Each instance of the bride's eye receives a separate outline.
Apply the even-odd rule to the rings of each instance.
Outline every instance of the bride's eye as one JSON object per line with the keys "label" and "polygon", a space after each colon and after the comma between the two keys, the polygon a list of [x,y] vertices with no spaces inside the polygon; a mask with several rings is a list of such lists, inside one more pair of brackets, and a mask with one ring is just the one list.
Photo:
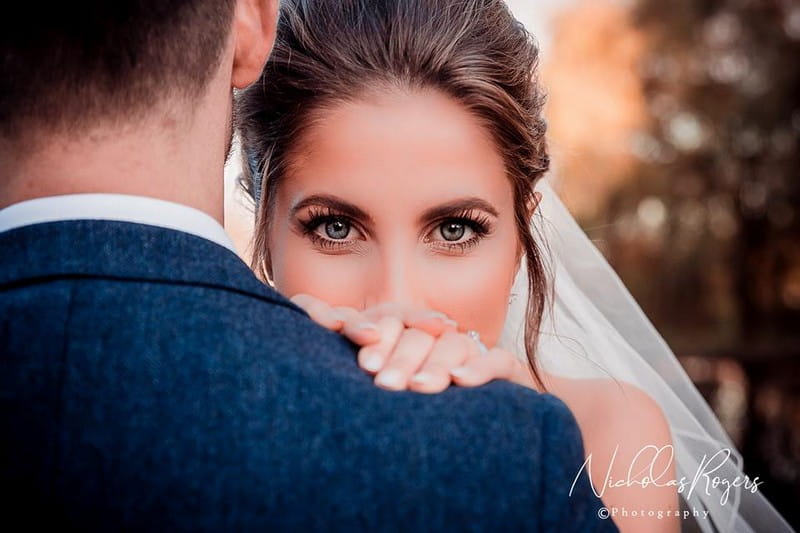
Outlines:
{"label": "bride's eye", "polygon": [[452,242],[461,240],[465,235],[473,232],[473,230],[463,223],[454,221],[450,222],[447,222],[439,226],[439,232],[441,236],[445,241]]}
{"label": "bride's eye", "polygon": [[[343,240],[347,238],[351,230],[351,226],[346,220],[340,219],[333,219],[325,223],[324,222],[324,232],[327,237],[333,240]],[[323,226],[322,224],[318,230],[318,232]]]}
{"label": "bride's eye", "polygon": [[300,222],[302,232],[316,247],[326,250],[344,250],[354,245],[358,240],[364,240],[361,232],[350,218],[326,210],[325,212],[319,211],[312,211],[308,213],[308,218]]}
{"label": "bride's eye", "polygon": [[471,249],[491,232],[488,219],[471,212],[467,212],[439,221],[426,236],[425,241],[437,249],[450,253],[463,253]]}

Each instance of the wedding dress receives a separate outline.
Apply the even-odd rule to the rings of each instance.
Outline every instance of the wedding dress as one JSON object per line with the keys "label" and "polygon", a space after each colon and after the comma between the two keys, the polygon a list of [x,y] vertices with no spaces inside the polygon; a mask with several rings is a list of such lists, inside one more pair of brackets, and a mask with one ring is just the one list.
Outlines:
{"label": "wedding dress", "polygon": [[[691,514],[682,522],[687,530],[696,522],[696,529],[706,532],[792,532],[791,528],[752,483],[746,484],[741,457],[714,414],[696,389],[663,339],[648,320],[611,267],[581,229],[545,179],[535,187],[543,196],[531,226],[543,249],[554,290],[553,302],[545,313],[537,353],[538,363],[544,372],[574,379],[601,378],[627,382],[648,393],[660,406],[669,422],[675,453],[676,480],[686,483],[680,491],[683,510]],[[500,345],[517,354],[525,354],[524,333],[527,299],[527,275],[523,263],[516,280]]]}

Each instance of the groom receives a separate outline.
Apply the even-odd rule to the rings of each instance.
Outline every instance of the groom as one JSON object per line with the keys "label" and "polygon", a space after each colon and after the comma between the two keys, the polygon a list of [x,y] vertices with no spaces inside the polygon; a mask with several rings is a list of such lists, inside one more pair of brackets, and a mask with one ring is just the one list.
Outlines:
{"label": "groom", "polygon": [[231,91],[256,81],[275,37],[278,0],[97,0],[81,2],[19,3],[19,15],[0,22],[0,280],[0,462],[4,519],[29,525],[57,525],[60,529],[201,530],[335,529],[362,530],[522,529],[532,531],[611,531],[614,524],[596,518],[600,503],[584,480],[569,489],[583,461],[580,434],[571,415],[559,400],[505,383],[429,396],[379,390],[355,364],[353,348],[343,339],[314,325],[296,306],[260,283],[237,257],[221,223],[223,215],[222,170],[231,139]]}

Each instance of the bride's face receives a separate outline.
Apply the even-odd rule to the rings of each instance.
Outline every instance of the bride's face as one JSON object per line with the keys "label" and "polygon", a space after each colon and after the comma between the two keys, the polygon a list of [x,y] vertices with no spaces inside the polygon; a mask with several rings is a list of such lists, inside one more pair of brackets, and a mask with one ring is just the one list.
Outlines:
{"label": "bride's face", "polygon": [[463,330],[475,329],[489,346],[495,344],[502,329],[511,288],[521,254],[515,226],[513,192],[502,159],[485,128],[457,102],[433,90],[389,94],[359,102],[341,104],[322,113],[301,140],[286,176],[278,187],[268,235],[273,279],[277,289],[288,296],[305,292],[333,304],[362,309],[384,301],[399,302],[441,311],[456,320]]}

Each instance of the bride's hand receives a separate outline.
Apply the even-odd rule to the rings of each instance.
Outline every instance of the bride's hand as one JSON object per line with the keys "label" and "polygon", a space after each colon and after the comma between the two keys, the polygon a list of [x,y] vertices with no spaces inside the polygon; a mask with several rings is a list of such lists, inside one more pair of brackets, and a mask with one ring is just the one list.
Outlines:
{"label": "bride's hand", "polygon": [[308,295],[301,294],[292,298],[293,302],[302,308],[317,322],[327,328],[341,333],[361,348],[358,355],[359,365],[366,371],[374,375],[376,385],[391,390],[410,390],[426,393],[439,393],[453,383],[465,387],[479,386],[495,379],[507,379],[522,385],[533,387],[533,381],[527,367],[508,351],[495,347],[484,354],[477,342],[465,334],[457,332],[457,325],[441,313],[405,307],[395,304],[382,304],[364,311],[343,307],[332,307],[323,301]]}
{"label": "bride's hand", "polygon": [[[292,302],[309,314],[310,318],[327,329],[340,333],[359,346],[365,346],[378,343],[383,335],[378,326],[378,321],[387,317],[395,318],[403,327],[418,329],[431,335],[437,337],[449,330],[457,330],[457,323],[442,313],[425,309],[412,308],[393,303],[383,303],[362,311],[347,306],[332,306],[320,299],[306,294],[298,294],[290,298]],[[389,328],[390,332],[395,328]]]}
{"label": "bride's hand", "polygon": [[410,390],[422,393],[440,393],[452,384],[464,387],[480,386],[496,379],[503,379],[534,388],[532,378],[525,365],[509,352],[499,347],[484,351],[476,340],[463,333],[449,330],[437,338],[414,328],[399,328],[394,344],[390,335],[385,342],[361,348],[358,361],[364,369],[375,375],[375,384],[389,390]]}

